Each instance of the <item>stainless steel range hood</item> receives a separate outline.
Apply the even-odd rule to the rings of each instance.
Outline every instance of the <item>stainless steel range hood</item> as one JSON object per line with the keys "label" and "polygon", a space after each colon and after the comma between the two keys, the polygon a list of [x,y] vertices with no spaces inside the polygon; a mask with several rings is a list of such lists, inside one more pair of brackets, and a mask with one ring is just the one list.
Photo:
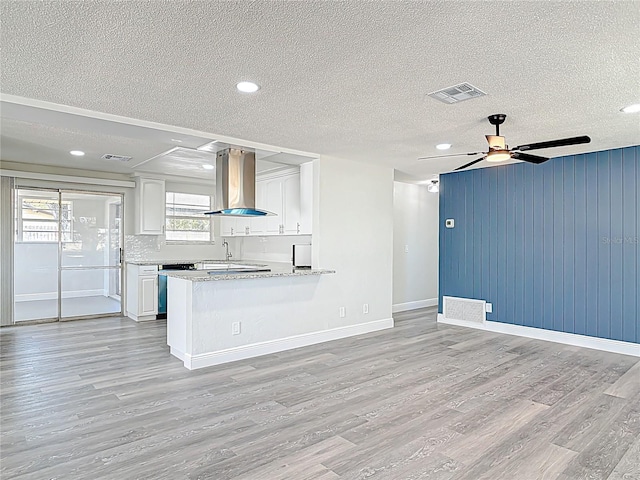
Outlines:
{"label": "stainless steel range hood", "polygon": [[255,208],[256,168],[255,153],[237,148],[230,148],[217,152],[216,165],[216,205],[218,210],[205,213],[208,215],[238,217],[252,217],[274,215],[273,213]]}

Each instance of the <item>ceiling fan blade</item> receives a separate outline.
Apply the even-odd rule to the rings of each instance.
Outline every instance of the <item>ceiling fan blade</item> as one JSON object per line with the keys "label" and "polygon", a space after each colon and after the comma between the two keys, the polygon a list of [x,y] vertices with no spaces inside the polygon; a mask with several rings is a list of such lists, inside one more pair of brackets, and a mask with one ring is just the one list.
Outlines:
{"label": "ceiling fan blade", "polygon": [[466,164],[455,169],[453,170],[456,171],[461,170],[469,167],[477,163],[478,163],[486,158],[486,156],[484,156]]}
{"label": "ceiling fan blade", "polygon": [[591,140],[589,136],[581,136],[577,137],[574,137],[550,141],[528,144],[522,145],[514,148],[511,150],[517,150],[524,151],[538,149],[548,148],[573,145],[586,143],[590,143]]}
{"label": "ceiling fan blade", "polygon": [[484,152],[472,152],[468,153],[450,154],[445,155],[429,156],[423,157],[419,157],[418,160],[422,160],[438,158],[453,157],[484,154]]}
{"label": "ceiling fan blade", "polygon": [[549,158],[518,152],[511,152],[511,158],[535,164],[540,164],[549,160]]}

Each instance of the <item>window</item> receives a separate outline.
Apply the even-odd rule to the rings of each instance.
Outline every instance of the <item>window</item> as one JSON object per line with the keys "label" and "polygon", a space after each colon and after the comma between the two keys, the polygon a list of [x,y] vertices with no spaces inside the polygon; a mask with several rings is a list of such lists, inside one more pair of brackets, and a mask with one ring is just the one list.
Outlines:
{"label": "window", "polygon": [[211,197],[207,195],[190,194],[171,192],[166,192],[166,225],[165,232],[167,241],[184,242],[212,242],[212,237],[211,218],[203,214],[211,210]]}
{"label": "window", "polygon": [[58,242],[59,225],[62,238],[62,242],[72,242],[72,201],[63,201],[61,205],[61,216],[59,220],[59,206],[57,198],[19,196],[16,205],[16,242]]}

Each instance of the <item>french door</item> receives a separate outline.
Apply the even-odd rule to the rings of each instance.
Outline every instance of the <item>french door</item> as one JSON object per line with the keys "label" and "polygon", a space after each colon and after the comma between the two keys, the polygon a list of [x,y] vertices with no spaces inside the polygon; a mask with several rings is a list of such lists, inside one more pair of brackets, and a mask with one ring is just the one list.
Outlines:
{"label": "french door", "polygon": [[121,258],[123,234],[123,199],[121,194],[41,189],[17,189],[15,201],[14,270],[14,321],[52,321],[122,314],[121,294],[122,282]]}

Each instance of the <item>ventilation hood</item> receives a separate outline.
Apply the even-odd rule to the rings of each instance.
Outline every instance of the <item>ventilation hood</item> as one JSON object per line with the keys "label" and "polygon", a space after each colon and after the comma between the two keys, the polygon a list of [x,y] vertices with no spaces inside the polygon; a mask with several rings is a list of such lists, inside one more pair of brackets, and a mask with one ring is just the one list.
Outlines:
{"label": "ventilation hood", "polygon": [[217,152],[216,165],[216,203],[218,210],[207,212],[206,215],[236,217],[256,217],[270,215],[274,213],[255,208],[256,172],[255,152],[248,151],[237,148],[229,148]]}

